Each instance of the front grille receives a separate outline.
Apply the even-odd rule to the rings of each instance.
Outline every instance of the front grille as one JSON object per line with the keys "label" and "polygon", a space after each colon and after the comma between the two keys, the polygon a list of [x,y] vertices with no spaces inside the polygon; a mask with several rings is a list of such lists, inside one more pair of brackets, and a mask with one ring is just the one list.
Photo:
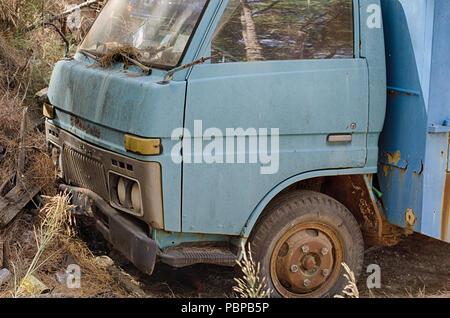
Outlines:
{"label": "front grille", "polygon": [[108,201],[109,198],[106,177],[102,163],[81,153],[67,145],[63,145],[63,155],[62,157],[64,176],[65,181],[69,184],[89,189]]}

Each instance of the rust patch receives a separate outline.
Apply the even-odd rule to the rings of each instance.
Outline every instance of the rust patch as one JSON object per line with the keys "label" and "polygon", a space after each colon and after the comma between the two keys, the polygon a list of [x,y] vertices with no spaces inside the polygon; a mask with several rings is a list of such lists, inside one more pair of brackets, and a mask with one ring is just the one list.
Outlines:
{"label": "rust patch", "polygon": [[387,177],[389,169],[389,165],[385,164],[383,164],[383,172],[385,177]]}
{"label": "rust patch", "polygon": [[397,150],[394,154],[386,153],[384,154],[387,156],[389,164],[397,165],[401,158],[401,155],[400,151]]}
{"label": "rust patch", "polygon": [[415,94],[413,93],[405,92],[401,92],[393,89],[389,89],[387,90],[389,95],[393,95],[393,97],[402,96],[402,95],[405,96],[415,96]]}
{"label": "rust patch", "polygon": [[417,218],[415,215],[413,210],[411,209],[407,209],[405,213],[405,225],[408,230],[412,231],[413,227],[417,220]]}
{"label": "rust patch", "polygon": [[372,200],[370,200],[370,195],[368,194],[369,188],[368,190],[363,179],[360,175],[359,177],[354,176],[349,178],[350,184],[352,188],[352,193],[356,198],[359,197],[359,202],[358,207],[364,221],[363,225],[366,230],[373,231],[378,231],[378,226],[379,226],[377,217],[376,212],[371,204],[367,203]]}
{"label": "rust patch", "polygon": [[421,167],[419,171],[417,172],[418,171],[414,171],[415,174],[420,175],[423,173],[424,169],[424,165],[422,159],[421,161]]}
{"label": "rust patch", "polygon": [[449,235],[449,231],[450,209],[450,173],[446,173],[446,180],[444,185],[443,198],[442,212],[441,225],[441,240],[446,241],[450,241]]}
{"label": "rust patch", "polygon": [[78,118],[74,116],[70,116],[71,125],[82,131],[95,137],[100,138],[101,135],[100,130],[85,124]]}
{"label": "rust patch", "polygon": [[368,189],[363,176],[361,175],[356,175],[352,176],[344,176],[331,178],[327,179],[325,186],[324,184],[325,193],[336,199],[346,206],[353,214],[362,228],[364,232],[371,232],[378,233],[380,229],[380,220],[375,209],[369,193],[372,189]]}
{"label": "rust patch", "polygon": [[381,203],[377,203],[373,195],[370,186],[370,181],[371,175],[367,176],[367,182],[365,177],[361,175],[354,175],[352,176],[343,176],[327,178],[323,187],[324,193],[338,200],[351,211],[360,225],[364,236],[365,243],[369,245],[392,246],[398,243],[402,237],[411,233],[404,229],[387,222]]}
{"label": "rust patch", "polygon": [[399,167],[399,163],[401,160],[401,155],[400,151],[396,150],[393,154],[385,152],[384,155],[387,159],[387,163],[381,163],[383,167],[383,173],[385,177],[387,177],[390,171],[390,167],[400,169],[400,173],[405,172],[408,168],[408,162],[409,161],[405,160],[405,166],[404,168],[402,163]]}
{"label": "rust patch", "polygon": [[364,219],[364,221],[367,225],[367,227],[371,227],[376,228],[377,226],[377,221],[376,217],[375,212],[373,209],[364,198],[361,198],[359,204],[359,208],[362,215]]}
{"label": "rust patch", "polygon": [[381,225],[381,234],[367,233],[371,235],[366,236],[365,240],[368,245],[389,246],[393,246],[397,244],[401,239],[411,233],[402,228],[387,222],[385,215],[381,214],[382,218]]}

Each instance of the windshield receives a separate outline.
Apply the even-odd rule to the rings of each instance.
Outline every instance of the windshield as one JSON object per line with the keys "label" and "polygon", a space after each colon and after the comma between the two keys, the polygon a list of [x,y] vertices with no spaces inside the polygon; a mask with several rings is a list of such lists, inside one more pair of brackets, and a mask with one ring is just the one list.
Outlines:
{"label": "windshield", "polygon": [[80,48],[98,56],[105,55],[108,51],[122,47],[134,47],[139,55],[139,61],[148,65],[174,67],[180,63],[191,36],[203,11],[207,0],[109,0],[90,30]]}

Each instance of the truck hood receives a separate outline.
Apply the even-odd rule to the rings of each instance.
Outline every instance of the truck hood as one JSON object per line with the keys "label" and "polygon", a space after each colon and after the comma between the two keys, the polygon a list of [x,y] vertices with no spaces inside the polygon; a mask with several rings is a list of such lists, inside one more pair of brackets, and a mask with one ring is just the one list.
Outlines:
{"label": "truck hood", "polygon": [[102,69],[89,59],[80,56],[75,60],[57,62],[54,69],[49,87],[48,95],[50,103],[56,108],[56,116],[55,123],[63,128],[70,130],[77,130],[100,139],[107,139],[108,132],[132,134],[143,137],[162,138],[170,138],[172,132],[175,128],[182,127],[186,83],[174,81],[166,85],[157,84],[162,80],[164,72],[156,69],[151,76],[137,76],[141,73],[139,69],[132,67],[127,71],[123,71],[123,64],[118,64],[108,69]]}

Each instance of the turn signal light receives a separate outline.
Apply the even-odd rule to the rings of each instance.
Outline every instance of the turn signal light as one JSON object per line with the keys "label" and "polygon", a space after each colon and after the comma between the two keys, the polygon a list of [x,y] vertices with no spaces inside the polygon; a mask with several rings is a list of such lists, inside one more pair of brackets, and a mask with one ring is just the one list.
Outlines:
{"label": "turn signal light", "polygon": [[143,155],[161,155],[161,139],[152,139],[142,138],[130,135],[125,135],[125,150]]}
{"label": "turn signal light", "polygon": [[44,103],[43,106],[43,115],[48,118],[50,119],[54,119],[55,117],[55,115],[54,106],[51,105],[47,103]]}

